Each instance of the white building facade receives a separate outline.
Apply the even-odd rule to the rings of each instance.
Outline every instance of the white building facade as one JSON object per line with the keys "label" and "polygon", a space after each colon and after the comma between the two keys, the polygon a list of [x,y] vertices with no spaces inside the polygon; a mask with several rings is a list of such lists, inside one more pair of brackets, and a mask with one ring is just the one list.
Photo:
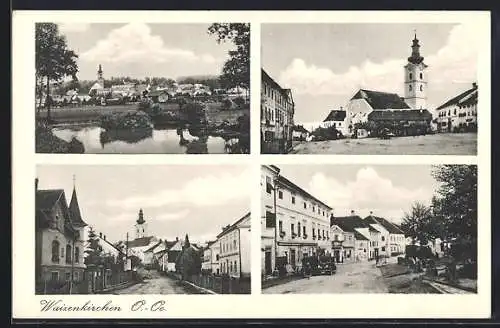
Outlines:
{"label": "white building facade", "polygon": [[271,274],[280,267],[286,266],[288,271],[300,269],[302,257],[316,254],[322,250],[331,254],[330,228],[329,219],[332,208],[279,174],[280,170],[274,166],[261,166],[261,190],[262,204],[261,217],[262,239],[262,265],[264,275]]}

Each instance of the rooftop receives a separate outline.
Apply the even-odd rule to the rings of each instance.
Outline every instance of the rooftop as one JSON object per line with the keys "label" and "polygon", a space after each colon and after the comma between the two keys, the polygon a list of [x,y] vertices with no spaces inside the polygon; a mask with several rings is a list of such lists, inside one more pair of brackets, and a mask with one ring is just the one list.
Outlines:
{"label": "rooftop", "polygon": [[364,99],[374,110],[387,109],[410,109],[409,105],[398,95],[394,93],[390,93],[370,90],[361,89],[350,99]]}
{"label": "rooftop", "polygon": [[441,105],[436,108],[436,110],[439,110],[446,107],[459,104],[460,101],[471,94],[478,89],[477,84],[473,83],[472,88],[469,89],[450,99]]}

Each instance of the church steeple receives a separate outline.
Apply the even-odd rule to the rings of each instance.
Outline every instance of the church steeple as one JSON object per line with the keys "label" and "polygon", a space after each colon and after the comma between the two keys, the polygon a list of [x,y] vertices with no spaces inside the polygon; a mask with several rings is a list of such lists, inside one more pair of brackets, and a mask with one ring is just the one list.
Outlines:
{"label": "church steeple", "polygon": [[145,222],[144,218],[143,217],[143,212],[142,208],[141,208],[138,215],[137,224],[144,224]]}
{"label": "church steeple", "polygon": [[139,211],[138,218],[136,221],[135,227],[136,233],[136,238],[142,238],[147,236],[147,224],[145,220],[144,219],[142,207]]}
{"label": "church steeple", "polygon": [[416,30],[414,33],[414,40],[413,38],[411,49],[412,47],[412,52],[410,57],[408,57],[408,62],[415,64],[420,64],[424,59],[425,58],[420,55],[420,49],[419,40],[417,39]]}
{"label": "church steeple", "polygon": [[69,211],[72,224],[76,227],[83,227],[87,225],[88,224],[83,221],[81,214],[79,205],[76,192],[75,183],[75,176],[73,176],[73,190],[69,206]]}
{"label": "church steeple", "polygon": [[404,99],[411,109],[427,109],[427,75],[426,68],[428,67],[424,62],[424,58],[420,53],[420,45],[415,30],[414,34],[414,38],[412,42],[412,52],[410,57],[408,57],[408,61],[404,68]]}
{"label": "church steeple", "polygon": [[104,83],[103,72],[101,64],[100,63],[98,68],[97,75],[97,82],[103,87],[104,87]]}

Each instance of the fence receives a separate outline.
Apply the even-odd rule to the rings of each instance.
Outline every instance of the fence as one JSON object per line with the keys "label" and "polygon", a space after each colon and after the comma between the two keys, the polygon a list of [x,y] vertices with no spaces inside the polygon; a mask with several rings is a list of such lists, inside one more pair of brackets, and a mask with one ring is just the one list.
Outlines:
{"label": "fence", "polygon": [[[250,277],[243,277],[239,278],[226,276],[208,275],[201,275],[194,275],[190,276],[187,280],[196,286],[204,288],[212,291],[219,294],[251,294],[251,281]],[[181,280],[181,274],[169,273],[167,275],[173,278]]]}

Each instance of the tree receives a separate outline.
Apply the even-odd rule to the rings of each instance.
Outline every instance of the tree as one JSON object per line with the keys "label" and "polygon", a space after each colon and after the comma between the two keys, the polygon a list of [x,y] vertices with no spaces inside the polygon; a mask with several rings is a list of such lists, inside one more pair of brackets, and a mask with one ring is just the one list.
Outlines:
{"label": "tree", "polygon": [[428,242],[435,238],[434,233],[435,229],[433,228],[434,220],[433,220],[431,208],[426,206],[419,202],[413,203],[409,212],[405,212],[401,226],[401,228],[405,234],[407,236],[412,238],[412,244],[414,245],[418,242],[422,246],[426,246]]}
{"label": "tree", "polygon": [[242,23],[213,23],[208,29],[208,33],[211,35],[215,35],[219,44],[228,41],[233,42],[237,49],[229,51],[229,58],[224,64],[220,78],[221,83],[225,88],[242,87],[248,90],[250,83],[250,24]]}
{"label": "tree", "polygon": [[99,239],[97,236],[93,227],[90,227],[88,232],[87,249],[86,248],[85,252],[87,255],[85,259],[85,264],[88,266],[96,266],[100,264],[101,264],[101,259],[102,247],[99,243]]}
{"label": "tree", "polygon": [[435,214],[444,222],[442,230],[444,239],[448,241],[456,239],[456,243],[468,244],[471,249],[477,248],[477,165],[438,165],[433,168],[432,175],[440,185],[433,200],[433,206]]}
{"label": "tree", "polygon": [[[66,38],[59,33],[58,25],[53,23],[35,23],[35,54],[36,76],[42,80],[46,79],[46,94],[48,98],[50,94],[50,82],[54,81],[58,82],[67,76],[71,76],[74,80],[78,71],[76,60],[78,57],[76,53],[68,48]],[[50,102],[47,102],[47,117],[50,121]]]}

